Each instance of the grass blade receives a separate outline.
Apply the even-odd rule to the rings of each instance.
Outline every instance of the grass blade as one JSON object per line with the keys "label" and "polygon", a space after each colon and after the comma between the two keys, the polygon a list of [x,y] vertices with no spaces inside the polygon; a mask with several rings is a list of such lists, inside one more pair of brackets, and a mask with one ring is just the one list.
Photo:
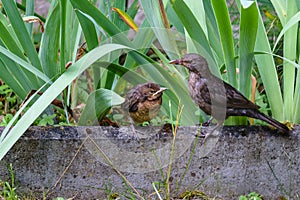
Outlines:
{"label": "grass blade", "polygon": [[101,89],[96,90],[92,93],[89,96],[87,100],[86,105],[82,113],[78,122],[78,125],[83,126],[90,126],[98,123],[98,120],[103,118],[108,112],[112,106],[117,105],[119,105],[124,102],[125,99],[120,96],[114,92],[103,88],[99,88]]}
{"label": "grass blade", "polygon": [[122,45],[110,44],[106,44],[108,45],[103,45],[96,48],[87,54],[74,64],[54,82],[28,110],[18,122],[11,130],[8,134],[0,144],[0,161],[4,157],[9,150],[16,142],[33,122],[68,85],[80,74],[93,63],[100,58],[110,52],[115,50],[122,49],[128,49],[128,47]]}
{"label": "grass blade", "polygon": [[39,54],[40,58],[43,68],[44,73],[48,75],[49,77],[53,77],[58,74],[59,74],[58,65],[57,67],[58,59],[59,42],[60,34],[60,7],[58,3],[57,5],[54,9],[48,16],[47,21],[45,25],[45,30],[42,36]]}
{"label": "grass blade", "polygon": [[51,80],[43,73],[37,69],[32,65],[29,63],[28,63],[11,52],[1,46],[0,47],[0,53],[4,54],[6,56],[12,60],[19,64],[24,68],[33,74],[34,74],[46,82],[50,82]]}
{"label": "grass blade", "polygon": [[[294,120],[293,119],[293,115],[294,107],[293,109],[294,101],[294,87],[296,72],[294,66],[290,64],[287,62],[283,62],[283,79],[284,83],[283,86],[284,108],[284,119],[290,121]],[[284,41],[283,50],[283,54],[286,59],[292,60],[296,60],[297,45],[296,40],[297,42],[298,24],[296,24],[288,29],[285,34]],[[290,0],[286,2],[287,6],[287,12],[286,19],[287,21],[291,19],[297,12],[297,6],[295,2],[295,0]]]}
{"label": "grass blade", "polygon": [[[39,60],[38,55],[35,49],[30,36],[24,23],[17,9],[16,5],[14,1],[3,1],[2,3],[7,15],[9,18],[12,26],[25,52],[34,67],[35,66],[38,70],[42,70],[41,64]],[[33,79],[35,76],[31,75]],[[35,81],[38,83],[38,80]]]}
{"label": "grass blade", "polygon": [[214,56],[209,43],[203,30],[197,20],[194,16],[191,11],[184,2],[183,0],[177,0],[171,2],[172,7],[181,21],[193,41],[196,48],[199,53],[206,58],[210,68],[211,72],[217,76],[221,77],[220,76],[219,68],[218,68],[214,59]]}
{"label": "grass blade", "polygon": [[235,62],[234,45],[233,36],[230,20],[226,2],[225,0],[212,0],[212,4],[217,22],[221,41],[224,59],[225,63],[228,73],[228,82],[237,89],[236,67]]}
{"label": "grass blade", "polygon": [[[272,113],[272,117],[280,121],[283,120],[283,102],[282,95],[278,81],[278,77],[274,61],[272,55],[270,55],[272,51],[271,52],[270,44],[268,40],[265,28],[263,23],[262,16],[258,12],[258,29],[255,46],[255,52],[268,52],[268,54],[255,54],[255,58],[257,65],[266,93],[268,100]],[[257,9],[259,9],[258,6],[257,4]]]}
{"label": "grass blade", "polygon": [[240,71],[239,76],[239,89],[249,100],[250,96],[251,86],[250,79],[251,81],[252,65],[254,56],[254,52],[253,54],[256,39],[256,35],[258,26],[258,12],[255,1],[254,3],[253,1],[252,5],[247,8],[243,7],[242,5],[241,12],[240,31],[240,35],[239,62],[239,67]]}

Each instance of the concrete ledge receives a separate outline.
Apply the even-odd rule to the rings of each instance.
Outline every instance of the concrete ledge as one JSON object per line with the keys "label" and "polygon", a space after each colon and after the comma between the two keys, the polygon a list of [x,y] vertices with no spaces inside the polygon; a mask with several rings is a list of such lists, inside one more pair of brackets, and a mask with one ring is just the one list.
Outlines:
{"label": "concrete ledge", "polygon": [[[105,199],[109,192],[116,192],[121,196],[130,193],[121,176],[113,168],[111,164],[124,175],[127,179],[145,198],[153,192],[152,182],[162,182],[170,159],[172,138],[171,136],[156,137],[161,131],[160,127],[140,127],[135,129],[143,138],[138,141],[130,139],[127,133],[132,132],[132,127],[113,128],[105,127],[31,127],[0,163],[0,179],[4,180],[8,178],[6,163],[12,163],[18,183],[18,190],[27,193],[31,193],[41,198],[44,192],[47,192],[47,198],[60,197],[80,199]],[[268,129],[267,127],[252,126],[248,127],[223,127],[221,137],[210,137],[205,143],[201,144],[202,139],[196,139],[197,127],[180,127],[177,134],[175,146],[176,150],[170,179],[172,194],[175,196],[186,190],[201,190],[211,197],[220,197],[224,199],[236,199],[241,195],[255,191],[261,194],[267,199],[273,199],[283,196],[293,199],[300,196],[300,150],[299,135],[300,127],[296,127],[294,131],[288,136],[284,136]],[[153,199],[159,199],[154,194]],[[0,128],[1,133],[4,128]]]}

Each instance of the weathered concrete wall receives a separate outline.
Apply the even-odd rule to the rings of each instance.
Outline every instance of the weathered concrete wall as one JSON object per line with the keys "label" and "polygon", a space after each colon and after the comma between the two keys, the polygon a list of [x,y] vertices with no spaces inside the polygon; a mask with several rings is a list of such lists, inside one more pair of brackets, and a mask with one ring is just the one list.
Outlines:
{"label": "weathered concrete wall", "polygon": [[[59,127],[55,128],[41,127],[31,127],[0,163],[0,179],[4,180],[8,178],[6,163],[12,163],[20,191],[42,195],[46,191],[49,198],[61,196],[67,198],[76,196],[76,199],[104,199],[109,192],[118,193],[121,197],[129,191],[121,176],[108,163],[107,158],[112,162],[115,168],[119,170],[144,198],[154,192],[152,182],[162,181],[165,176],[171,153],[172,136],[165,136],[161,138],[156,136],[160,128],[144,127],[136,129],[136,133],[143,137],[138,141],[129,139],[126,134],[132,131],[131,127],[123,127],[119,129],[104,127]],[[253,127],[224,127],[220,138],[212,137],[201,144],[202,138],[197,140],[194,136],[197,132],[197,127],[180,127],[177,134],[175,147],[176,151],[171,174],[171,188],[172,194],[177,195],[183,191],[196,189],[204,192],[211,197],[221,197],[225,199],[237,199],[240,195],[255,191],[262,194],[266,199],[273,199],[283,196],[293,199],[300,196],[300,159],[299,126],[288,136],[283,136],[265,127]],[[179,189],[175,190],[178,183],[180,183]],[[159,199],[154,194],[153,199]],[[161,168],[164,175],[161,174]]]}

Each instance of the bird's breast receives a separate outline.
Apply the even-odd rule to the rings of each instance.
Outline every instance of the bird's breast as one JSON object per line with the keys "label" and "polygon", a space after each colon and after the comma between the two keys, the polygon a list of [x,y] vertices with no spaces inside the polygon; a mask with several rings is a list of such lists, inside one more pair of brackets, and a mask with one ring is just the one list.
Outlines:
{"label": "bird's breast", "polygon": [[205,112],[207,114],[211,114],[211,101],[210,94],[208,90],[207,84],[207,80],[204,78],[202,78],[196,74],[192,72],[190,73],[189,82],[189,91],[190,95],[195,103],[199,106],[199,108]]}
{"label": "bird's breast", "polygon": [[192,95],[193,100],[201,99],[203,95],[202,94],[203,92],[207,90],[207,83],[206,79],[202,78],[200,78],[197,74],[193,73],[191,73],[189,79],[189,90],[191,97]]}
{"label": "bird's breast", "polygon": [[143,102],[138,104],[138,108],[136,112],[131,112],[129,113],[132,119],[137,123],[142,123],[148,121],[149,121],[155,117],[158,113],[160,109],[162,103],[162,99],[161,98],[154,101],[151,101],[147,100]]}

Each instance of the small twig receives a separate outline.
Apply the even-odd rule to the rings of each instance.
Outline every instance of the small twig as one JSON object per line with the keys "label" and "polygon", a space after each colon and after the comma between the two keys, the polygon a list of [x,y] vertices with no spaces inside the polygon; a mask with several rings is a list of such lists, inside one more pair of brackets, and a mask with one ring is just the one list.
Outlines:
{"label": "small twig", "polygon": [[278,183],[279,186],[282,192],[283,191],[286,195],[287,193],[287,192],[283,186],[283,184],[282,184],[277,176],[271,166],[268,160],[266,159],[265,159],[273,175],[275,179]]}
{"label": "small twig", "polygon": [[89,137],[85,138],[81,145],[79,147],[75,154],[68,165],[67,166],[61,175],[53,186],[47,191],[47,196],[49,193],[49,191],[53,190],[60,182],[63,177],[69,169],[71,165],[74,161],[80,151],[85,143]]}
{"label": "small twig", "polygon": [[171,28],[170,27],[167,16],[164,6],[163,1],[161,0],[157,1],[159,2],[160,13],[161,13],[163,23],[165,28],[167,29]]}
{"label": "small twig", "polygon": [[127,179],[115,166],[109,158],[99,146],[93,139],[88,136],[88,137],[91,141],[96,147],[102,155],[103,157],[113,169],[126,183],[135,193],[136,196],[141,199],[144,199],[135,188]]}
{"label": "small twig", "polygon": [[[178,130],[180,116],[181,116],[184,105],[181,108],[180,105],[180,101],[178,105],[178,110],[176,118],[175,126],[172,125],[173,138],[172,140],[171,153],[169,163],[169,165],[167,169],[166,184],[167,190],[166,195],[167,193],[167,199],[170,199],[170,184],[169,180],[171,175],[172,163],[174,159],[175,155],[175,145],[177,133],[177,128]],[[171,109],[171,106],[170,107]]]}

